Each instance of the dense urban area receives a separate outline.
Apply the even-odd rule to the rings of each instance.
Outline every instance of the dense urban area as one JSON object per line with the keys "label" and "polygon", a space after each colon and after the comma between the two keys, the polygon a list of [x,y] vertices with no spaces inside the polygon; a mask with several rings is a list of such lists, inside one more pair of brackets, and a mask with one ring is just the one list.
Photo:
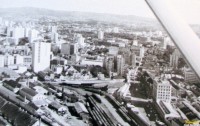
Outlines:
{"label": "dense urban area", "polygon": [[161,27],[153,27],[143,22],[135,24],[127,23],[99,21],[93,20],[68,20],[64,17],[56,18],[48,16],[25,18],[19,20],[6,17],[0,18],[0,126],[44,126],[48,125],[55,126],[190,126],[200,126],[200,85],[199,80],[193,71],[187,64],[181,54],[167,34]]}

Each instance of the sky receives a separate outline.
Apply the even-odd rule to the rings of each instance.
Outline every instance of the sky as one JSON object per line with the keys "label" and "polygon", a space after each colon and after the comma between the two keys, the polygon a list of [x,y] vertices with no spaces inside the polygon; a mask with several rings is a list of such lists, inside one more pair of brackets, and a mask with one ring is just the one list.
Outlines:
{"label": "sky", "polygon": [[[0,0],[0,8],[21,7],[34,7],[51,9],[56,10],[76,11],[87,12],[108,13],[112,14],[129,15],[133,15],[145,17],[155,18],[153,14],[145,2],[145,0]],[[200,0],[165,0],[171,3],[170,6],[173,6],[178,13],[189,23],[193,23],[200,24]]]}

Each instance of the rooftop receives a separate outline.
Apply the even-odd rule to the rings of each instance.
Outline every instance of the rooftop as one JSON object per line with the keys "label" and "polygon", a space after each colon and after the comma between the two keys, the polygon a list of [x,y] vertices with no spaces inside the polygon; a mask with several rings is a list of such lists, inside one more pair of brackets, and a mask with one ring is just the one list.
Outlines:
{"label": "rooftop", "polygon": [[20,77],[19,74],[18,74],[13,70],[5,67],[1,67],[0,70],[1,75],[3,73],[5,73],[11,77],[16,77],[16,78]]}
{"label": "rooftop", "polygon": [[21,86],[17,81],[11,80],[5,80],[4,83],[12,87],[13,88],[20,88]]}
{"label": "rooftop", "polygon": [[32,96],[34,96],[38,93],[32,89],[26,87],[24,88],[23,88],[20,90]]}
{"label": "rooftop", "polygon": [[60,104],[54,101],[50,103],[49,106],[54,107],[52,108],[58,109],[62,107]]}
{"label": "rooftop", "polygon": [[75,108],[77,112],[78,113],[79,113],[83,112],[88,113],[88,111],[83,103],[79,102],[76,102],[75,104]]}
{"label": "rooftop", "polygon": [[1,97],[0,98],[0,108],[1,108],[8,102],[6,100]]}
{"label": "rooftop", "polygon": [[166,102],[161,101],[157,102],[157,103],[162,110],[165,114],[165,118],[169,117],[180,118],[180,116],[176,110],[175,110],[171,104]]}

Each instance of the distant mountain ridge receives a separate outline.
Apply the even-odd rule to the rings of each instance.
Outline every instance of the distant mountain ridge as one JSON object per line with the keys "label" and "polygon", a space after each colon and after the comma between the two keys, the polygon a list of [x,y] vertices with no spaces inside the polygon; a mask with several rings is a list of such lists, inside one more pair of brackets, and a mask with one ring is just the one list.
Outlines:
{"label": "distant mountain ridge", "polygon": [[85,12],[69,11],[62,11],[46,9],[40,8],[26,7],[23,7],[19,8],[0,8],[0,16],[3,17],[15,18],[26,17],[31,17],[48,16],[60,18],[65,18],[75,20],[93,20],[117,22],[130,22],[147,23],[151,23],[156,22],[156,20],[148,18],[141,17],[130,15],[119,15],[100,13]]}

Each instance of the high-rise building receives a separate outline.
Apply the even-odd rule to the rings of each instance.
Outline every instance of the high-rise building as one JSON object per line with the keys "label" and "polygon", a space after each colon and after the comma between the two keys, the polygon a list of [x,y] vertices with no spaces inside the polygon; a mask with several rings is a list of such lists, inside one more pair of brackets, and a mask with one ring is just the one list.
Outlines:
{"label": "high-rise building", "polygon": [[51,32],[54,33],[58,32],[57,31],[57,26],[52,26],[51,28]]}
{"label": "high-rise building", "polygon": [[192,69],[188,68],[190,69],[184,68],[184,76],[185,82],[190,83],[199,83],[200,82],[199,79]]}
{"label": "high-rise building", "polygon": [[14,28],[12,27],[7,27],[6,31],[7,37],[12,37],[13,36],[13,32]]}
{"label": "high-rise building", "polygon": [[137,55],[135,56],[140,56],[142,54],[140,54],[142,51],[140,47],[138,46],[132,46],[130,50],[132,51],[130,52],[133,52]]}
{"label": "high-rise building", "polygon": [[53,32],[51,35],[51,40],[56,43],[58,42],[58,40],[59,34],[57,32]]}
{"label": "high-rise building", "polygon": [[122,54],[124,58],[124,63],[126,64],[130,64],[130,56],[131,54],[128,50],[122,53]]}
{"label": "high-rise building", "polygon": [[4,67],[4,58],[5,60],[4,56],[5,55],[0,55],[0,67]]}
{"label": "high-rise building", "polygon": [[30,28],[25,28],[25,31],[24,35],[25,37],[29,37],[29,34]]}
{"label": "high-rise building", "polygon": [[167,49],[168,42],[164,40],[166,39],[164,37],[162,42],[161,40],[160,46],[161,48],[166,49]]}
{"label": "high-rise building", "polygon": [[79,47],[84,47],[85,45],[85,41],[84,43],[85,39],[81,34],[76,34],[74,38],[75,42],[78,43]]}
{"label": "high-rise building", "polygon": [[180,57],[181,59],[181,54],[178,49],[173,50],[175,51],[170,55],[170,66],[176,68],[178,67],[178,61]]}
{"label": "high-rise building", "polygon": [[36,42],[33,44],[32,51],[32,63],[33,71],[36,72],[42,71],[50,67],[50,60],[51,50],[50,52],[51,48],[51,44],[50,43],[40,42]]}
{"label": "high-rise building", "polygon": [[140,56],[141,58],[144,57],[145,49],[144,47],[140,47]]}
{"label": "high-rise building", "polygon": [[134,67],[135,65],[136,67],[136,56],[134,52],[132,52],[130,56],[130,65]]}
{"label": "high-rise building", "polygon": [[26,55],[27,56],[23,56],[23,65],[28,66],[26,67],[30,67],[32,64],[32,56]]}
{"label": "high-rise building", "polygon": [[5,55],[5,57],[4,64],[7,66],[15,64],[14,63],[14,56],[10,55]]}
{"label": "high-rise building", "polygon": [[14,55],[14,64],[23,64],[24,63],[23,59],[24,60],[23,56],[22,56],[18,54]]}
{"label": "high-rise building", "polygon": [[61,47],[61,52],[62,54],[71,55],[79,53],[78,52],[78,44],[76,43],[63,43]]}
{"label": "high-rise building", "polygon": [[158,102],[161,101],[165,102],[170,103],[171,101],[172,87],[169,81],[165,80],[156,79],[154,80],[153,89],[153,95],[154,99]]}
{"label": "high-rise building", "polygon": [[38,35],[38,31],[34,29],[30,30],[29,31],[28,36],[29,42],[33,42],[36,38],[37,40]]}
{"label": "high-rise building", "polygon": [[[19,39],[25,37],[24,34],[25,36],[25,29],[21,27],[17,27],[15,28],[14,28],[12,32],[11,31],[10,33],[12,33],[11,35],[12,35],[15,45],[17,45],[19,43]],[[8,36],[9,34],[9,32],[8,31]]]}
{"label": "high-rise building", "polygon": [[13,37],[16,39],[23,38],[25,34],[24,35],[25,29],[21,27],[17,27],[13,29]]}
{"label": "high-rise building", "polygon": [[123,75],[124,68],[125,62],[125,60],[123,56],[122,55],[118,55],[117,58],[117,74],[121,76]]}
{"label": "high-rise building", "polygon": [[98,32],[98,39],[103,40],[104,38],[104,32],[100,30]]}
{"label": "high-rise building", "polygon": [[104,61],[104,67],[106,68],[107,72],[108,74],[109,72],[109,76],[111,72],[114,72],[114,56],[109,56],[105,58]]}

